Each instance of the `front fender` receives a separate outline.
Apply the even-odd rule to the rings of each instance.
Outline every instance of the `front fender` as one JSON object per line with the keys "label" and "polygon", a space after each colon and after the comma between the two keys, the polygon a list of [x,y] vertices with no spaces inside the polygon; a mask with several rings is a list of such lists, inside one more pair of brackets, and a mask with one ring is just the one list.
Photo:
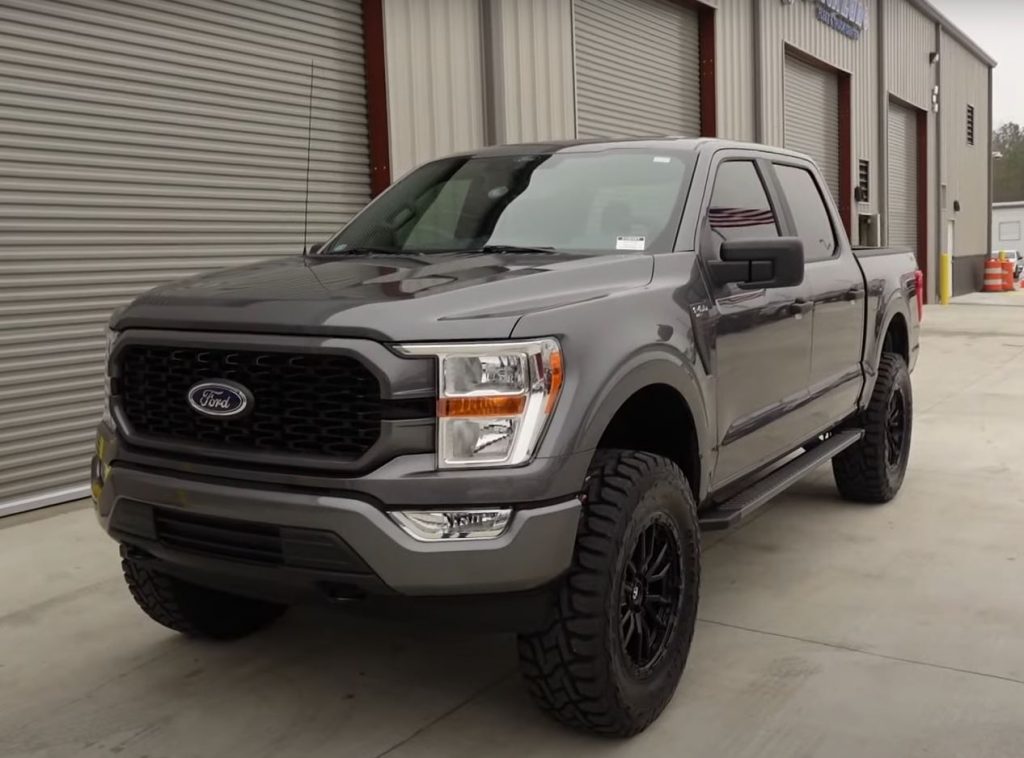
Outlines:
{"label": "front fender", "polygon": [[565,385],[538,456],[564,456],[594,450],[615,413],[636,392],[650,385],[665,385],[678,391],[693,415],[702,466],[700,492],[705,492],[711,444],[715,434],[708,409],[713,407],[713,383],[704,370],[697,353],[692,310],[688,304],[706,298],[701,284],[692,278],[693,255],[680,253],[658,261],[666,271],[645,287],[610,292],[589,302],[526,314],[513,331],[513,338],[557,336],[561,341],[565,363]]}
{"label": "front fender", "polygon": [[593,400],[582,421],[576,446],[579,450],[591,450],[597,447],[602,435],[617,412],[634,394],[651,385],[666,385],[676,390],[682,397],[692,414],[699,448],[701,481],[696,484],[702,500],[706,493],[708,482],[706,473],[711,454],[708,431],[709,423],[705,410],[706,404],[700,384],[692,367],[682,355],[675,354],[659,346],[635,354],[620,367],[598,395]]}

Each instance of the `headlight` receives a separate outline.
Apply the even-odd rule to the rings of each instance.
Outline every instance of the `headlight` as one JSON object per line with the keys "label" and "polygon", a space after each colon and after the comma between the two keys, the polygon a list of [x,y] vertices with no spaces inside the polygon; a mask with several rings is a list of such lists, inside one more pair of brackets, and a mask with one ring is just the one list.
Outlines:
{"label": "headlight", "polygon": [[107,327],[106,332],[104,363],[104,387],[105,391],[104,395],[103,414],[102,419],[109,427],[114,428],[114,422],[111,411],[111,391],[110,368],[110,362],[113,346],[119,334]]}
{"label": "headlight", "polygon": [[515,466],[527,462],[532,458],[556,403],[563,383],[563,365],[559,343],[553,337],[532,341],[439,345],[404,345],[397,348],[404,355],[435,356],[438,362],[438,466],[444,468]]}

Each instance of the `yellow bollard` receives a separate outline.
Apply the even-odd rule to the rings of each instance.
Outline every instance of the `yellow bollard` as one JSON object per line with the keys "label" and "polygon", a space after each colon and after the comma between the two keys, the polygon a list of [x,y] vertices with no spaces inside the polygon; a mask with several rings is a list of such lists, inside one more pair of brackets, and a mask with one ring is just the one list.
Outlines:
{"label": "yellow bollard", "polygon": [[940,253],[939,268],[939,296],[941,304],[946,305],[950,302],[952,295],[952,255],[947,252]]}

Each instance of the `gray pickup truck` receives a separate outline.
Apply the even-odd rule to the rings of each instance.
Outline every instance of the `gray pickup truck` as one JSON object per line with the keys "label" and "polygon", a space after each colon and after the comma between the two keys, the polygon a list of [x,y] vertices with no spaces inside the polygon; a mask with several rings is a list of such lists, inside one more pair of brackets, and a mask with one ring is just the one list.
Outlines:
{"label": "gray pickup truck", "polygon": [[188,279],[155,289],[112,317],[108,339],[108,401],[91,474],[99,522],[121,546],[125,579],[137,603],[157,622],[187,635],[231,639],[256,631],[297,603],[345,604],[410,619],[425,616],[517,631],[523,675],[537,704],[565,724],[613,735],[633,735],[653,721],[671,698],[686,662],[697,614],[701,531],[735,527],[798,478],[830,459],[840,496],[864,503],[886,503],[901,487],[910,451],[912,408],[910,376],[917,354],[922,283],[910,250],[852,250],[822,177],[808,158],[779,149],[713,140],[668,138],[498,147],[432,161],[399,180],[333,237],[303,254]]}

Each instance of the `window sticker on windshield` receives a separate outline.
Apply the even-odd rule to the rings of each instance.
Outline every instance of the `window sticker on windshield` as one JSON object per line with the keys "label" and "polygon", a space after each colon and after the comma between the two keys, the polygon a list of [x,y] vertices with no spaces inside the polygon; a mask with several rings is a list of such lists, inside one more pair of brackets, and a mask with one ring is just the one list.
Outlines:
{"label": "window sticker on windshield", "polygon": [[616,250],[630,250],[643,251],[645,248],[645,236],[617,236]]}
{"label": "window sticker on windshield", "polygon": [[656,156],[653,158],[653,162],[658,163],[671,163],[671,158],[667,156]]}

